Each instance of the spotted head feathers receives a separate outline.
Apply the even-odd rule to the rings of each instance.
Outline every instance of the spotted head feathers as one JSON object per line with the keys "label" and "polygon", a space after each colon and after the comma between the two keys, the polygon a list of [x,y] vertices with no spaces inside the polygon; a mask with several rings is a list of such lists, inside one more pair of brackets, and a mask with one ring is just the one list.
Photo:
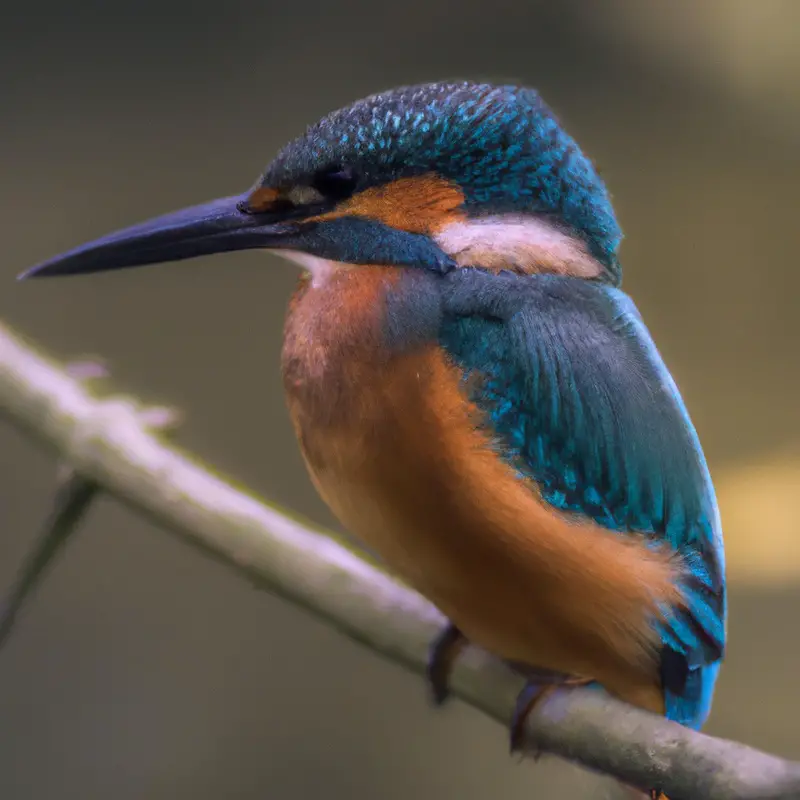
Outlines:
{"label": "spotted head feathers", "polygon": [[470,217],[506,213],[532,214],[583,240],[594,258],[604,266],[604,280],[619,283],[620,271],[617,255],[621,234],[605,185],[590,162],[534,89],[464,82],[460,83],[432,83],[395,89],[374,95],[331,113],[309,127],[305,134],[284,147],[265,172],[258,186],[289,191],[301,185],[324,196],[332,192],[347,197],[403,179],[434,175],[456,186],[463,196],[463,208]]}

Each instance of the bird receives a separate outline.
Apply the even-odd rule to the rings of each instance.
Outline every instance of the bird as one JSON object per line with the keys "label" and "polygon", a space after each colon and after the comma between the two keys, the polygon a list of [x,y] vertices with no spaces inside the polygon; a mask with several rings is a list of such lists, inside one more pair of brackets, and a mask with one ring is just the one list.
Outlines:
{"label": "bird", "polygon": [[80,246],[22,273],[22,278],[86,274],[247,249],[267,250],[303,268],[285,318],[281,373],[289,413],[312,484],[345,528],[442,612],[449,622],[431,645],[427,679],[435,703],[448,699],[450,670],[466,642],[480,645],[529,677],[509,725],[512,750],[519,748],[525,716],[550,687],[588,684],[696,730],[706,722],[726,644],[727,612],[723,537],[714,488],[700,442],[681,395],[632,299],[621,288],[621,229],[601,175],[535,89],[524,86],[461,81],[429,83],[386,90],[329,113],[280,150],[253,186],[242,193],[162,215]]}

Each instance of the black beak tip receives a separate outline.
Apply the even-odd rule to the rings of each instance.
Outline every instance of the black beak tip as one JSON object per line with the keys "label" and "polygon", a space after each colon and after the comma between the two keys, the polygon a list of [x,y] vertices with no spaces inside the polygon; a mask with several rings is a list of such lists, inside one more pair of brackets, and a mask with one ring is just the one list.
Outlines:
{"label": "black beak tip", "polygon": [[47,262],[44,262],[29,268],[20,273],[16,277],[16,281],[25,281],[33,279],[37,279],[51,277],[58,274],[58,270],[53,270],[51,265]]}

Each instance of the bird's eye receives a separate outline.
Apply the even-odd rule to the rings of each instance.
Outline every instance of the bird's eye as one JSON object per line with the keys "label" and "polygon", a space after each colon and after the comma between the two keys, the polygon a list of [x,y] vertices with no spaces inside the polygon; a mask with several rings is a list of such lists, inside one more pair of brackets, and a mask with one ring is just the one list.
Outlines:
{"label": "bird's eye", "polygon": [[325,198],[338,201],[350,197],[355,191],[358,181],[358,177],[353,170],[348,167],[334,167],[319,171],[314,177],[313,187],[322,194]]}

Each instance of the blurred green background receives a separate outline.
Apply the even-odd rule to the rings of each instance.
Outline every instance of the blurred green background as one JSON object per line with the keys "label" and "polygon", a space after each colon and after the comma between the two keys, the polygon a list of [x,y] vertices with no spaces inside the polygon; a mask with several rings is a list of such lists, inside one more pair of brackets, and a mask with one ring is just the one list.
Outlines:
{"label": "blurred green background", "polygon": [[[401,4],[311,0],[296,3],[131,1],[13,4],[0,1],[0,132],[1,318],[61,358],[98,353],[113,367],[112,387],[182,408],[188,417],[177,440],[234,479],[323,523],[334,524],[305,477],[285,411],[277,372],[283,310],[296,277],[293,268],[255,252],[109,276],[17,285],[16,272],[67,247],[151,215],[249,187],[280,145],[324,113],[368,93],[400,84],[454,77],[523,82],[536,86],[599,166],[612,191],[624,230],[625,281],[685,395],[718,486],[729,551],[730,647],[708,731],[800,759],[797,616],[800,611],[800,538],[795,507],[800,480],[798,198],[800,176],[800,5],[794,0],[684,0],[658,3],[407,0]],[[0,799],[279,798],[558,798],[600,796],[596,779],[556,761],[520,765],[508,758],[503,730],[459,704],[437,715],[428,708],[420,681],[351,644],[298,611],[263,593],[108,500],[103,500],[44,586],[0,660]],[[16,431],[0,426],[0,588],[9,584],[46,511],[56,465]]]}

